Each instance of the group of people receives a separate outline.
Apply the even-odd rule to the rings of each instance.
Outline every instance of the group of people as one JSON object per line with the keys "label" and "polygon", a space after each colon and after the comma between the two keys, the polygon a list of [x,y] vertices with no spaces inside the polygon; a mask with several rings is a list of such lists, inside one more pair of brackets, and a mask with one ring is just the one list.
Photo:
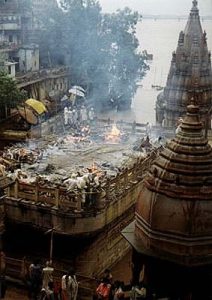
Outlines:
{"label": "group of people", "polygon": [[87,125],[94,121],[94,120],[96,117],[96,115],[93,107],[89,108],[86,108],[84,105],[80,107],[77,106],[72,108],[73,107],[64,107],[64,125],[67,126],[69,125],[70,126],[74,128],[76,128],[80,125]]}
{"label": "group of people", "polygon": [[42,267],[38,260],[36,260],[29,266],[29,270],[27,278],[27,282],[29,295],[29,299],[32,300],[41,300],[39,299],[45,300],[43,299],[55,300],[54,293],[53,277],[53,273],[54,269],[49,261],[46,262],[46,266],[43,268]]}
{"label": "group of people", "polygon": [[147,299],[146,296],[147,296],[146,289],[142,282],[137,285],[132,285],[130,289],[125,287],[124,282],[118,280],[113,282],[113,278],[111,273],[109,269],[105,269],[104,275],[102,279],[97,287],[94,297],[95,300],[122,300],[126,299],[135,300]]}
{"label": "group of people", "polygon": [[73,268],[72,268],[65,274],[61,277],[61,282],[57,283],[53,280],[53,275],[54,269],[49,261],[46,262],[46,266],[42,268],[41,264],[37,261],[36,261],[30,265],[27,280],[29,295],[29,300],[76,300],[78,292],[78,284],[75,272]]}
{"label": "group of people", "polygon": [[119,281],[117,281],[113,283],[113,277],[109,269],[106,269],[104,272],[103,276],[98,285],[96,289],[96,292],[94,296],[94,300],[114,300],[123,299],[124,295],[124,293],[122,289],[122,285],[123,283]]}
{"label": "group of people", "polygon": [[71,268],[67,273],[68,274],[63,275],[61,285],[61,300],[75,300],[77,299],[78,291],[78,283],[76,277],[76,275],[74,269]]}

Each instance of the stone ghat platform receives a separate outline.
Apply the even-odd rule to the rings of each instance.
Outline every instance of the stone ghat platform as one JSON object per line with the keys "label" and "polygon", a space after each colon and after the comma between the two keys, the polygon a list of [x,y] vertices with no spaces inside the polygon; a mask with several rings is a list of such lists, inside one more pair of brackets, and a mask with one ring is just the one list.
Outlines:
{"label": "stone ghat platform", "polygon": [[[7,188],[6,192],[6,196],[4,200],[6,217],[13,222],[30,224],[30,225],[44,230],[54,228],[56,232],[62,234],[75,235],[86,234],[91,235],[101,230],[106,226],[119,217],[126,211],[135,204],[137,198],[140,191],[140,183],[145,173],[158,153],[154,150],[150,155],[138,163],[136,162],[132,167],[117,175],[115,179],[110,179],[106,182],[103,190],[94,192],[68,192],[64,187],[53,188],[45,187],[38,184],[29,184],[17,181]],[[90,205],[86,204],[86,198],[89,199]]]}
{"label": "stone ghat platform", "polygon": [[[134,207],[142,186],[142,180],[154,160],[158,155],[160,148],[153,147],[142,149],[138,146],[142,143],[140,134],[123,135],[124,141],[113,143],[103,143],[102,136],[108,133],[108,128],[103,127],[99,132],[96,128],[94,134],[87,139],[79,137],[79,142],[69,134],[59,137],[59,141],[49,135],[47,140],[41,140],[37,144],[33,139],[28,143],[28,147],[24,144],[14,146],[5,150],[3,154],[5,160],[18,160],[19,167],[15,168],[6,166],[5,175],[10,179],[15,180],[5,190],[5,196],[2,200],[5,219],[5,228],[4,243],[6,247],[6,252],[12,256],[17,255],[13,249],[18,253],[18,257],[22,257],[26,254],[31,258],[38,255],[46,260],[49,246],[49,235],[43,234],[50,230],[54,231],[54,248],[53,255],[55,263],[62,269],[66,269],[68,265],[73,264],[78,272],[89,278],[94,274],[99,275],[105,268],[109,268],[123,257],[129,249],[129,245],[119,232],[132,221],[134,214]],[[88,175],[89,179],[85,187],[81,180]],[[74,186],[72,180],[78,182]]]}
{"label": "stone ghat platform", "polygon": [[115,131],[119,136],[114,136],[108,141],[103,137],[112,135],[107,125],[100,128],[96,127],[84,136],[76,136],[76,132],[71,131],[58,136],[52,135],[42,139],[32,140],[25,144],[15,145],[4,150],[2,156],[4,160],[16,161],[19,165],[15,170],[5,165],[5,176],[14,181],[5,190],[4,204],[6,217],[9,222],[24,224],[44,230],[54,229],[56,233],[73,236],[80,235],[93,235],[102,230],[134,206],[141,188],[141,182],[146,172],[157,155],[159,149],[150,144],[136,151],[134,146],[142,143],[142,136],[138,139],[137,134],[127,134],[121,127]]}

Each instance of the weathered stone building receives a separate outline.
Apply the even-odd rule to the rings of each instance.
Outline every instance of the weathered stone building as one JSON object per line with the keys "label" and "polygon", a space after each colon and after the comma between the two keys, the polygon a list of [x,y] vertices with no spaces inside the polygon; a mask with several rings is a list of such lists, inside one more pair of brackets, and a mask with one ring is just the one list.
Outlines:
{"label": "weathered stone building", "polygon": [[211,59],[211,53],[208,51],[206,34],[202,29],[200,21],[199,11],[197,5],[197,1],[195,0],[189,16],[185,30],[180,32],[177,49],[173,54],[172,57],[171,65],[167,80],[166,86],[163,92],[159,94],[156,105],[156,121],[160,124],[162,124],[166,127],[171,127],[176,126],[177,120],[185,115],[186,107],[188,103],[189,93],[191,90],[196,92],[200,96],[198,101],[200,108],[201,119],[210,126],[212,97],[212,82]]}
{"label": "weathered stone building", "polygon": [[169,299],[201,299],[207,300],[212,299],[211,283],[212,267],[212,224],[211,220],[212,206],[212,149],[203,133],[199,113],[199,107],[192,103],[187,108],[187,113],[175,138],[171,140],[156,159],[143,183],[143,188],[138,198],[135,220],[135,227],[125,228],[124,235],[134,248],[133,259],[134,268],[133,273],[135,282],[138,282],[141,269],[145,265],[146,281],[152,293],[156,293],[158,297],[170,297]]}
{"label": "weathered stone building", "polygon": [[69,85],[69,73],[68,68],[61,67],[57,68],[56,65],[54,68],[46,70],[40,66],[39,55],[39,48],[37,36],[38,31],[42,29],[42,24],[40,24],[39,19],[40,14],[48,11],[48,9],[57,9],[57,4],[56,0],[47,1],[31,0],[33,1],[19,0],[0,0],[0,67],[8,72],[11,76],[15,78],[20,89],[24,89],[28,92],[28,96],[41,100],[47,98],[58,99],[63,96],[65,92],[67,92]]}
{"label": "weathered stone building", "polygon": [[33,98],[41,100],[49,98],[53,99],[58,100],[66,93],[69,87],[69,75],[70,75],[68,67],[59,67],[57,68],[47,69],[43,69],[38,71],[25,74],[16,78],[17,84],[18,87],[27,91],[29,96]]}
{"label": "weathered stone building", "polygon": [[38,45],[30,44],[29,46],[29,34],[32,28],[32,21],[30,7],[24,0],[10,0],[6,1],[0,1],[0,40],[1,64],[4,69],[15,78],[15,72],[26,72],[35,70],[39,70],[39,54]]}

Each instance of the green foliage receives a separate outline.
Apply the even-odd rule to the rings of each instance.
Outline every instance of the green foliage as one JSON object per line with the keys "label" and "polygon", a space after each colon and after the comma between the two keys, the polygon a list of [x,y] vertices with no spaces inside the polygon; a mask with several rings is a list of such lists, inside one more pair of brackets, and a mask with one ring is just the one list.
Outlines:
{"label": "green foliage", "polygon": [[61,0],[60,3],[63,9],[60,9],[48,12],[48,18],[43,15],[44,29],[41,36],[41,63],[45,65],[64,64],[70,66],[72,82],[84,86],[87,90],[90,98],[100,110],[113,107],[120,109],[129,108],[133,97],[136,91],[136,82],[143,76],[146,66],[143,56],[138,51],[139,44],[135,35],[137,22],[140,20],[140,16],[137,12],[133,12],[127,8],[120,10],[113,14],[102,14],[100,4],[95,0]]}
{"label": "green foliage", "polygon": [[0,119],[3,119],[7,117],[8,113],[11,108],[14,108],[19,104],[25,99],[26,99],[26,94],[24,91],[20,91],[17,87],[17,86],[14,80],[4,72],[0,71]]}

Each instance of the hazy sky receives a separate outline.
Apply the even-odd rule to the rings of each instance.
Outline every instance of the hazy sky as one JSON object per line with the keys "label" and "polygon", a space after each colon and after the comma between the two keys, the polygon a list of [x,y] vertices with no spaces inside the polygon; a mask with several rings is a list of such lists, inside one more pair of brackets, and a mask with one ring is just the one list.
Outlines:
{"label": "hazy sky", "polygon": [[[176,15],[184,14],[184,15],[188,13],[192,5],[192,0],[99,0],[100,4],[102,5],[103,11],[111,12],[119,8],[123,8],[123,7],[127,6],[134,10],[138,10],[142,14],[178,14]],[[212,0],[198,0],[201,15],[212,15]]]}

